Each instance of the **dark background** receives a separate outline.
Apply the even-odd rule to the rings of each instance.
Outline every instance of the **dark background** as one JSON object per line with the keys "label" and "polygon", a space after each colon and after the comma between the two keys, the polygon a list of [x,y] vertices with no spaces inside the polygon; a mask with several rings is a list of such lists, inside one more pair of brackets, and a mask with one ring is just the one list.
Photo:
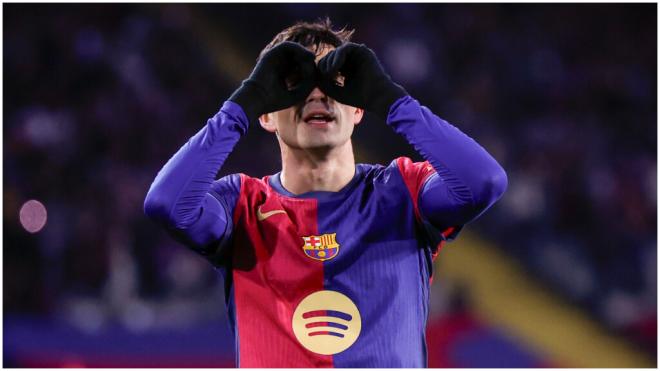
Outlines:
{"label": "dark background", "polygon": [[[143,215],[142,204],[151,181],[168,158],[213,115],[251,69],[259,52],[276,33],[299,19],[311,21],[327,14],[337,26],[357,29],[353,39],[374,49],[390,74],[416,99],[481,143],[508,170],[509,188],[502,200],[480,220],[466,227],[524,266],[528,274],[561,297],[564,303],[584,311],[606,330],[655,358],[657,343],[656,137],[657,121],[657,5],[653,4],[46,4],[3,4],[3,309],[5,366],[116,365],[119,359],[127,365],[233,365],[233,342],[224,322],[222,282],[207,262],[179,245]],[[240,172],[259,177],[280,170],[276,139],[253,125],[218,175]],[[357,161],[386,164],[399,155],[420,158],[407,143],[375,118],[368,115],[353,135]],[[49,214],[46,226],[37,233],[28,233],[19,222],[19,208],[31,198],[43,202]],[[186,355],[168,359],[168,349],[185,349]]]}

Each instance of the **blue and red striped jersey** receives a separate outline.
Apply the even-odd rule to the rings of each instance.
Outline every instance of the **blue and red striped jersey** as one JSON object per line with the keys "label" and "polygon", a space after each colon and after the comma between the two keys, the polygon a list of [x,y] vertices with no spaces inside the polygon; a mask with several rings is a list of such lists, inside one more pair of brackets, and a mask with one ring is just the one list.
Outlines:
{"label": "blue and red striped jersey", "polygon": [[427,162],[413,163],[409,158],[399,158],[388,166],[357,164],[355,177],[340,192],[313,192],[296,196],[285,190],[279,182],[279,174],[259,179],[240,174],[224,178],[214,184],[212,193],[228,205],[233,205],[232,226],[225,248],[230,250],[231,261],[226,277],[231,283],[230,307],[237,344],[237,355],[241,367],[422,367],[426,366],[425,327],[428,311],[431,262],[440,235],[430,235],[419,216],[417,196],[424,183],[435,171]]}
{"label": "blue and red striped jersey", "polygon": [[295,196],[281,186],[279,174],[259,179],[236,173],[215,181],[215,175],[241,136],[247,132],[248,122],[241,106],[227,101],[217,114],[170,159],[157,175],[145,199],[145,213],[163,225],[176,238],[209,259],[224,274],[229,315],[236,339],[238,365],[244,367],[426,367],[425,327],[428,314],[429,290],[433,259],[441,243],[456,236],[463,225],[478,217],[502,195],[507,183],[505,171],[480,145],[452,125],[441,119],[408,95],[398,100],[390,109],[387,124],[414,146],[426,161],[414,162],[401,156],[387,166],[358,164],[353,179],[338,192],[315,191]]}

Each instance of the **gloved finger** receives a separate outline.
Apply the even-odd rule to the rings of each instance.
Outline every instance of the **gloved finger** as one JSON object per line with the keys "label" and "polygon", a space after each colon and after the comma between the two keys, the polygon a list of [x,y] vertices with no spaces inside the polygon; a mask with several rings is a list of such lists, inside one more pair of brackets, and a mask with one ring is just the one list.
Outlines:
{"label": "gloved finger", "polygon": [[341,74],[345,77],[355,74],[360,61],[360,55],[365,47],[363,44],[347,43],[329,53],[319,63],[319,67],[323,74],[330,76],[334,76]]}
{"label": "gloved finger", "polygon": [[336,51],[332,51],[319,61],[317,68],[319,77],[318,75],[317,80],[326,80],[334,82],[341,81],[343,82],[344,77],[339,68],[340,66],[336,63],[337,57],[334,53]]}
{"label": "gloved finger", "polygon": [[266,53],[264,56],[271,55],[281,54],[290,55],[294,54],[305,55],[311,55],[312,59],[314,57],[314,53],[304,47],[300,44],[293,42],[289,41],[285,41],[278,44]]}
{"label": "gloved finger", "polygon": [[316,76],[317,68],[315,61],[315,55],[310,52],[309,55],[298,55],[296,59],[297,64],[299,67],[302,78],[307,79],[314,80]]}
{"label": "gloved finger", "polygon": [[337,73],[342,65],[345,58],[345,53],[342,53],[341,47],[330,52],[325,56],[318,62],[318,68],[320,72],[324,75],[332,75]]}
{"label": "gloved finger", "polygon": [[343,95],[342,90],[343,88],[339,86],[332,80],[327,79],[323,79],[318,81],[318,85],[321,91],[327,95],[339,101],[341,101],[339,98]]}
{"label": "gloved finger", "polygon": [[315,58],[315,54],[300,44],[288,41],[285,41],[277,46],[281,51],[281,53],[286,61],[290,63],[314,63]]}
{"label": "gloved finger", "polygon": [[330,70],[330,64],[329,62],[330,54],[334,52],[332,51],[318,61],[317,66],[317,68],[319,75],[328,75],[334,72]]}
{"label": "gloved finger", "polygon": [[312,79],[303,79],[299,84],[289,91],[290,96],[292,105],[300,102],[305,100],[309,95],[316,85],[315,81]]}
{"label": "gloved finger", "polygon": [[262,58],[275,68],[276,71],[281,74],[285,74],[292,71],[297,65],[304,63],[314,63],[315,56],[316,55],[299,44],[290,41],[286,41],[279,44],[265,54]]}
{"label": "gloved finger", "polygon": [[316,70],[316,65],[314,61],[314,55],[297,54],[293,57],[293,61],[289,64],[288,71],[285,72],[285,78],[287,85],[287,89],[291,90],[301,83],[305,82],[313,84],[315,80]]}
{"label": "gloved finger", "polygon": [[336,82],[328,80],[323,81],[319,82],[318,86],[325,94],[338,102],[355,107],[361,107],[363,103],[350,92],[349,88],[340,86],[336,84]]}

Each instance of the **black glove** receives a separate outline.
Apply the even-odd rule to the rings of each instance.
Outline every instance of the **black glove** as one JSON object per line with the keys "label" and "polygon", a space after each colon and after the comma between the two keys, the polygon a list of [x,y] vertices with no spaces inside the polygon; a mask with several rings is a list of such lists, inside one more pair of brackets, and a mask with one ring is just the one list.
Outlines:
{"label": "black glove", "polygon": [[[401,86],[393,82],[390,77],[384,70],[374,52],[363,44],[347,43],[332,51],[319,61],[318,68],[320,75],[318,83],[321,90],[331,97],[342,103],[361,108],[376,114],[386,120],[391,104],[408,93]],[[339,73],[344,77],[343,87],[336,81]]]}
{"label": "black glove", "polygon": [[305,99],[314,88],[316,71],[315,54],[305,48],[299,44],[287,41],[279,44],[267,52],[258,61],[251,74],[231,96],[228,100],[235,102],[242,107],[251,123],[263,114],[273,112],[290,107]]}

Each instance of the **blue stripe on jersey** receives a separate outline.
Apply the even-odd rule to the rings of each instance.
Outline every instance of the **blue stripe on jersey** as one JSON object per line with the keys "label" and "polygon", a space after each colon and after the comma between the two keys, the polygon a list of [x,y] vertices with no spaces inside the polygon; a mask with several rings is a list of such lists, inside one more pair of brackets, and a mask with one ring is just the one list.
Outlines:
{"label": "blue stripe on jersey", "polygon": [[333,356],[334,367],[426,367],[426,350],[424,334],[428,308],[428,271],[423,242],[418,240],[412,201],[397,167],[394,163],[388,167],[359,164],[357,169],[359,182],[340,198],[319,199],[318,214],[319,234],[337,233],[336,239],[340,246],[338,256],[324,262],[324,289],[340,292],[348,296],[358,307],[362,318],[362,329],[358,340],[346,350]]}

